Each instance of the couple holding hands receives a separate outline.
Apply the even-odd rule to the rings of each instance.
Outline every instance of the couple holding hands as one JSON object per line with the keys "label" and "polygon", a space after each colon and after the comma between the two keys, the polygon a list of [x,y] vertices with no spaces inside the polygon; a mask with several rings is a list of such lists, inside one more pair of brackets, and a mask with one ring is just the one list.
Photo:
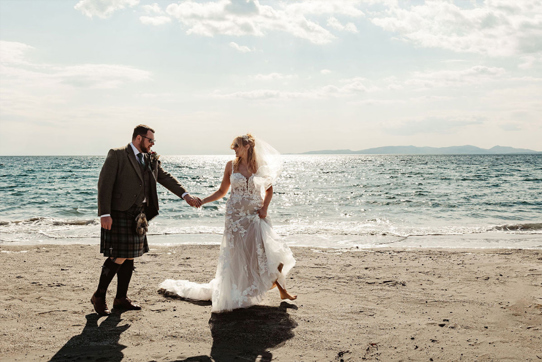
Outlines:
{"label": "couple holding hands", "polygon": [[212,301],[212,312],[223,312],[258,304],[266,291],[274,287],[278,289],[282,299],[293,300],[297,297],[289,294],[285,285],[286,276],[295,263],[291,250],[275,233],[267,216],[267,210],[273,195],[273,184],[281,172],[282,166],[280,155],[273,147],[249,134],[236,137],[231,146],[235,153],[235,159],[226,163],[223,179],[218,190],[202,200],[189,194],[177,179],[163,170],[156,154],[150,150],[155,142],[153,129],[145,125],[138,125],[134,130],[131,143],[124,147],[110,150],[100,173],[98,185],[98,212],[101,223],[100,251],[106,258],[100,275],[98,287],[90,300],[96,312],[101,316],[111,314],[106,302],[107,289],[113,278],[117,274],[117,292],[113,305],[114,309],[129,310],[138,310],[142,308],[126,297],[134,266],[134,259],[149,251],[146,233],[147,221],[158,215],[159,206],[156,186],[159,183],[194,207],[225,198],[231,186],[231,193],[226,205],[225,228],[215,278],[205,285],[183,280],[169,279],[160,284],[160,289],[187,299]]}

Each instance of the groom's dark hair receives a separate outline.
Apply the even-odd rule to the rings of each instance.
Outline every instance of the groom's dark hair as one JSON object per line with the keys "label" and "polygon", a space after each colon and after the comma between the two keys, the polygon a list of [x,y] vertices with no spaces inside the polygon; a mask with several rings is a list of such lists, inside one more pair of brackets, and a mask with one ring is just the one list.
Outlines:
{"label": "groom's dark hair", "polygon": [[156,132],[153,129],[146,125],[141,124],[137,126],[134,129],[132,137],[132,140],[136,138],[138,135],[145,136],[146,136],[149,130],[154,133]]}

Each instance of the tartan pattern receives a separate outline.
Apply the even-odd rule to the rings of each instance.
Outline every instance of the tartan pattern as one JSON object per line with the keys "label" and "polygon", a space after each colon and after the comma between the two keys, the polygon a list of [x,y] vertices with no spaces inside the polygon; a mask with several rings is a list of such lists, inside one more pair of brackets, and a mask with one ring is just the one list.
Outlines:
{"label": "tartan pattern", "polygon": [[149,249],[146,235],[142,236],[137,235],[134,230],[134,221],[136,216],[144,208],[135,206],[124,212],[114,210],[110,213],[113,220],[111,231],[101,228],[101,233],[100,252],[107,257],[130,258],[139,257],[150,250]]}

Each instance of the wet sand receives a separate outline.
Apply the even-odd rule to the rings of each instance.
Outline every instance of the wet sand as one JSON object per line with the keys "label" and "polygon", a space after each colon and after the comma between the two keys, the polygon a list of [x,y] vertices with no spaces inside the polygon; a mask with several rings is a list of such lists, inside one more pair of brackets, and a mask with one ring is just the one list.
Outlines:
{"label": "wet sand", "polygon": [[[95,288],[103,259],[96,245],[60,245],[14,246],[0,245],[2,280],[0,287],[0,361],[301,361],[351,361],[370,360],[393,361],[459,361],[538,361],[542,360],[542,250],[353,249],[348,250],[293,248],[297,263],[288,279],[288,289],[299,297],[295,302],[281,302],[276,289],[268,292],[262,305],[229,313],[210,314],[210,303],[186,301],[157,293],[159,283],[167,278],[187,279],[198,282],[208,282],[214,275],[218,246],[151,246],[151,252],[136,260],[136,269],[128,295],[144,308],[140,311],[130,311],[100,318],[94,313],[89,300]],[[116,279],[109,288],[108,301],[111,306],[116,288]]]}

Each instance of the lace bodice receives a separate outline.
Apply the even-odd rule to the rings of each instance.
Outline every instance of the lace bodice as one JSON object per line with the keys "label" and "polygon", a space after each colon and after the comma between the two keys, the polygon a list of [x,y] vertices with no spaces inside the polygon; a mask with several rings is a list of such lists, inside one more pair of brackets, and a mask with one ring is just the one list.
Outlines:
{"label": "lace bodice", "polygon": [[231,190],[230,197],[228,201],[228,206],[238,208],[241,206],[248,211],[247,207],[251,209],[256,208],[255,211],[263,206],[263,199],[260,190],[255,185],[254,181],[255,175],[251,175],[248,179],[240,173],[235,172],[230,175]]}
{"label": "lace bodice", "polygon": [[225,233],[229,238],[230,243],[226,245],[233,248],[234,234],[245,235],[250,222],[259,222],[259,216],[257,212],[263,205],[263,199],[259,190],[255,187],[254,180],[254,174],[247,178],[239,172],[232,172],[230,177],[231,187],[231,193],[226,205],[225,226]]}
{"label": "lace bodice", "polygon": [[248,179],[242,174],[238,172],[232,172],[230,178],[231,186],[231,190],[232,194],[235,193],[244,193],[249,192],[255,190],[253,181],[254,175],[253,173]]}

